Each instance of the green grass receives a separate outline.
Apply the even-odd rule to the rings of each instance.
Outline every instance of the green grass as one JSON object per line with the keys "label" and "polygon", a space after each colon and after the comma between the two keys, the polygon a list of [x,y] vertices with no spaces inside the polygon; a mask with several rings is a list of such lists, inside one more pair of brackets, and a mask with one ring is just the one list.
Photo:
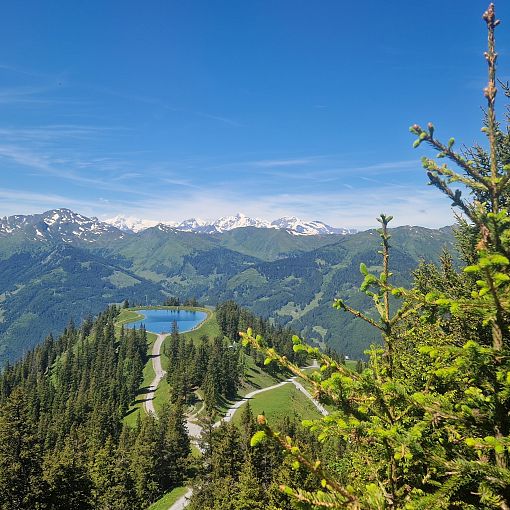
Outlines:
{"label": "green grass", "polygon": [[205,308],[197,308],[196,311],[203,311],[208,313],[208,317],[203,321],[199,327],[191,331],[181,334],[187,340],[191,339],[196,346],[200,343],[200,338],[205,335],[212,339],[219,336],[223,336],[221,330],[217,321],[215,312]]}
{"label": "green grass", "polygon": [[200,450],[196,445],[192,443],[190,447],[191,447],[191,453],[192,457],[196,459],[200,459],[202,457],[202,453]]}
{"label": "green grass", "polygon": [[[316,419],[320,417],[320,413],[305,395],[297,389],[291,382],[281,387],[258,394],[249,400],[252,411],[254,415],[264,414],[269,422],[273,422],[285,416],[296,416],[299,420],[310,419]],[[233,423],[239,423],[245,403],[236,412],[233,417]]]}
{"label": "green grass", "polygon": [[215,407],[219,415],[224,416],[230,406],[234,404],[240,398],[255,390],[275,385],[291,376],[291,373],[277,373],[274,376],[264,371],[256,365],[254,360],[250,355],[245,355],[245,368],[244,381],[239,389],[235,400],[223,400]]}
{"label": "green grass", "polygon": [[147,510],[167,510],[171,506],[181,497],[185,495],[188,489],[187,487],[177,487],[170,492],[166,494],[161,498],[150,506]]}
{"label": "green grass", "polygon": [[168,404],[170,400],[170,394],[171,388],[167,381],[166,375],[160,382],[156,391],[153,402],[156,412],[160,416],[163,410]]}
{"label": "green grass", "polygon": [[122,309],[117,318],[115,322],[116,326],[120,327],[120,326],[130,322],[134,322],[143,318],[143,316],[134,310],[130,309]]}
{"label": "green grass", "polygon": [[256,365],[254,360],[251,356],[245,355],[245,382],[238,392],[240,396],[244,396],[254,390],[274,385],[290,377],[292,374],[286,372],[284,373],[276,373],[274,376],[264,371]]}
{"label": "green grass", "polygon": [[347,368],[354,371],[356,370],[357,360],[353,360],[349,359],[350,360],[345,360],[345,364]]}

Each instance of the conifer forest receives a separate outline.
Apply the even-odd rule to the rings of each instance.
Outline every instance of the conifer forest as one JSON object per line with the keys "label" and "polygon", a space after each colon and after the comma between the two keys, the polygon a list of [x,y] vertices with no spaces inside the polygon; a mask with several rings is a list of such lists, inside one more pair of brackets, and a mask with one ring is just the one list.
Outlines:
{"label": "conifer forest", "polygon": [[[172,257],[184,257],[180,274],[168,272],[163,283],[162,243],[155,230],[137,268],[127,271],[122,262],[140,247],[125,244],[120,233],[92,251],[99,276],[90,287],[99,294],[106,280],[113,294],[102,294],[96,303],[111,302],[103,311],[78,322],[67,316],[65,329],[57,328],[34,347],[19,347],[20,355],[0,367],[0,510],[334,510],[510,510],[510,85],[505,80],[510,64],[506,51],[498,58],[497,35],[508,31],[491,3],[483,14],[485,80],[481,99],[480,144],[464,145],[431,122],[410,125],[410,142],[419,156],[431,190],[456,211],[450,244],[434,245],[434,256],[410,267],[410,243],[392,227],[396,220],[388,209],[377,218],[379,227],[370,233],[377,247],[367,260],[354,253],[346,264],[336,267],[332,255],[350,250],[346,242],[335,240],[294,241],[288,253],[272,254],[278,233],[254,233],[253,251],[264,252],[267,261],[233,249],[236,240],[218,241],[220,234],[170,233],[193,241],[196,251],[176,250]],[[336,324],[326,336],[323,322],[313,327],[300,320],[327,296],[329,311],[317,313],[316,318],[347,317],[341,325],[359,324],[356,338],[375,339],[361,356],[359,347],[348,352],[349,340],[329,341],[331,336],[349,334]],[[145,324],[131,326],[149,311],[201,314],[206,318],[187,328],[175,321],[158,331]],[[71,243],[61,250],[68,263],[79,250],[75,274],[87,267],[87,249]],[[13,258],[0,258],[0,273],[6,280],[20,256],[14,239]],[[313,286],[312,298],[304,287],[294,295],[278,286],[299,280]],[[270,287],[284,313],[266,313],[270,302],[263,293]],[[209,301],[203,276],[213,275],[220,291]],[[252,308],[243,294],[253,283],[259,305]],[[48,265],[51,257],[33,248],[29,259]],[[323,277],[339,291],[331,301],[322,287]],[[349,286],[354,262],[359,290]],[[236,265],[235,283],[221,275]],[[87,285],[84,278],[74,277],[73,286]],[[45,276],[33,272],[42,290]],[[339,273],[320,273],[327,264]],[[153,266],[144,265],[152,257],[160,257]],[[52,275],[63,272],[52,265]]]}

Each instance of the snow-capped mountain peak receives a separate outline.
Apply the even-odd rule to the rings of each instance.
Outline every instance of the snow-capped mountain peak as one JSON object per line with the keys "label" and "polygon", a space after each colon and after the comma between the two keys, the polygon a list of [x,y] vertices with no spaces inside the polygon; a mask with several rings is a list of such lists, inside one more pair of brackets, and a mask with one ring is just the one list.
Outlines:
{"label": "snow-capped mountain peak", "polygon": [[211,222],[198,218],[192,218],[183,221],[176,226],[175,229],[181,231],[187,232],[204,233],[215,233],[217,232],[214,226]]}
{"label": "snow-capped mountain peak", "polygon": [[105,223],[94,217],[89,218],[64,208],[51,210],[41,214],[29,215],[19,215],[0,218],[0,235],[5,235],[17,233],[27,239],[39,241],[62,241],[67,243],[82,242],[95,242],[107,235],[109,239],[122,238],[125,234],[110,224]]}
{"label": "snow-capped mountain peak", "polygon": [[319,221],[305,221],[293,216],[289,217],[283,217],[276,220],[271,223],[274,228],[285,229],[296,235],[315,235],[346,234],[353,233],[356,231],[343,228],[336,228]]}
{"label": "snow-capped mountain peak", "polygon": [[240,228],[263,228],[282,229],[293,235],[313,235],[346,234],[352,233],[356,231],[343,228],[334,228],[320,221],[305,221],[295,217],[283,217],[271,222],[265,220],[249,217],[241,213],[230,216],[226,216],[213,221],[209,221],[197,218],[193,218],[180,222],[144,220],[129,216],[118,216],[102,221],[95,217],[86,217],[67,209],[54,209],[41,214],[29,215],[19,215],[0,218],[0,236],[10,235],[19,232],[24,238],[40,241],[61,240],[67,243],[82,242],[93,242],[103,240],[118,239],[130,234],[154,227],[164,232],[178,231],[207,234],[217,234]]}
{"label": "snow-capped mountain peak", "polygon": [[164,225],[171,229],[187,232],[204,233],[220,233],[235,229],[248,227],[263,228],[283,229],[294,235],[314,235],[347,234],[356,232],[349,229],[332,227],[320,221],[305,221],[293,216],[285,217],[280,218],[271,222],[256,218],[249,217],[242,213],[238,213],[234,215],[222,217],[216,220],[210,221],[197,218],[190,218],[179,223],[175,222],[167,222],[142,220],[131,217],[119,216],[104,221],[113,225],[122,230],[128,230],[136,232],[158,225]]}
{"label": "snow-capped mountain peak", "polygon": [[237,228],[249,227],[264,228],[271,228],[271,224],[269,222],[255,218],[255,219],[249,217],[241,213],[237,213],[236,215],[232,216],[227,216],[220,218],[213,223],[213,225],[218,232],[222,232],[230,230]]}
{"label": "snow-capped mountain peak", "polygon": [[[128,231],[137,232],[153,227],[159,224],[159,221],[149,220],[144,220],[130,216],[128,217],[122,215],[118,215],[114,217],[106,220],[104,222],[114,226],[120,230],[124,231]],[[173,226],[177,225],[175,223]]]}
{"label": "snow-capped mountain peak", "polygon": [[199,228],[211,225],[207,221],[199,218],[191,218],[186,220],[185,220],[178,224],[177,223],[177,227],[179,230],[188,231],[186,230],[192,231]]}

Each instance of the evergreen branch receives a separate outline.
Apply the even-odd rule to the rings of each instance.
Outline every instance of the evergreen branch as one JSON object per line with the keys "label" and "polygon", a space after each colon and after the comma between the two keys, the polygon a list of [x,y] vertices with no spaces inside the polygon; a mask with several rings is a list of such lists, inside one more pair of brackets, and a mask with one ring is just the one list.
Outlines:
{"label": "evergreen branch", "polygon": [[356,317],[357,317],[372,325],[374,327],[378,329],[382,332],[386,332],[385,326],[381,325],[371,318],[367,316],[361,312],[352,308],[346,304],[342,299],[336,298],[333,305],[334,308],[344,310]]}
{"label": "evergreen branch", "polygon": [[441,175],[448,177],[448,183],[450,184],[454,182],[460,182],[470,188],[476,189],[483,192],[490,190],[490,187],[483,183],[477,182],[476,180],[465,177],[458,173],[453,170],[446,165],[439,166],[434,160],[428,158],[424,158],[427,162],[427,166],[426,168],[430,171],[435,172]]}
{"label": "evergreen branch", "polygon": [[498,175],[496,145],[496,134],[497,128],[495,112],[495,101],[497,92],[496,83],[496,68],[497,54],[495,50],[495,27],[501,22],[496,19],[494,4],[492,2],[487,10],[482,16],[487,25],[488,33],[488,50],[485,54],[488,66],[488,85],[484,90],[484,94],[487,99],[488,109],[487,117],[488,125],[488,131],[490,150],[490,161],[492,192],[492,212],[497,213],[499,208],[497,192]]}
{"label": "evergreen branch", "polygon": [[473,212],[466,204],[461,198],[461,191],[457,189],[454,193],[452,190],[443,179],[439,178],[435,172],[431,171],[427,171],[427,175],[431,183],[439,189],[451,199],[453,203],[453,205],[459,207],[475,224],[480,225],[480,221]]}
{"label": "evergreen branch", "polygon": [[[254,337],[250,327],[247,332],[239,332],[244,346],[248,344],[265,355],[267,360],[275,361],[282,367],[287,369],[295,375],[301,378],[313,386],[317,396],[325,395],[332,401],[338,404],[343,401],[338,394],[330,388],[325,388],[319,383],[313,379],[297,365],[288,360],[287,356],[282,356],[273,349],[262,345],[263,339],[258,335]],[[322,353],[317,349],[300,342],[300,350],[305,350],[309,354],[314,356],[319,362],[323,362],[328,368],[332,368],[342,375],[353,380],[360,380],[360,375],[355,372],[336,362],[326,355]],[[361,413],[353,411],[361,418]]]}
{"label": "evergreen branch", "polygon": [[[323,486],[329,490],[337,493],[343,497],[345,501],[345,508],[350,508],[355,509],[359,508],[359,502],[358,498],[335,480],[324,469],[320,461],[311,461],[303,454],[298,446],[293,445],[290,437],[282,438],[280,434],[273,431],[268,424],[264,415],[257,416],[257,422],[266,436],[279,444],[284,450],[295,458],[299,464],[303,466],[310,472],[320,478]],[[333,505],[328,508],[335,508]]]}
{"label": "evergreen branch", "polygon": [[476,181],[485,185],[485,189],[488,189],[490,185],[490,181],[459,154],[452,150],[455,141],[452,137],[447,146],[433,137],[434,129],[433,125],[429,123],[428,128],[428,132],[422,129],[418,124],[414,124],[410,129],[411,132],[418,135],[419,137],[415,143],[415,147],[419,146],[422,142],[426,142],[439,152],[439,157],[446,157],[452,161],[461,168]]}
{"label": "evergreen branch", "polygon": [[348,508],[355,510],[361,508],[356,504],[352,504],[346,503],[344,499],[333,493],[326,493],[322,491],[318,491],[314,493],[300,489],[292,489],[289,487],[281,484],[279,487],[281,491],[297,500],[297,501],[318,507],[336,509]]}
{"label": "evergreen branch", "polygon": [[416,306],[412,307],[407,304],[398,310],[392,318],[390,322],[392,326],[403,320],[419,310],[419,309],[423,307],[424,303],[418,302]]}

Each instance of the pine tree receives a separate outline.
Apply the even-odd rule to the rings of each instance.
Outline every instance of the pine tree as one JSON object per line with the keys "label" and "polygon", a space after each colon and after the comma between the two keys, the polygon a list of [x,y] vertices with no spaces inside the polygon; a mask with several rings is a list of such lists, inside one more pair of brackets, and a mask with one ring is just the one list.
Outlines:
{"label": "pine tree", "polygon": [[236,488],[236,492],[233,507],[237,510],[266,510],[265,493],[263,488],[255,476],[255,475],[251,462],[245,462],[242,468]]}
{"label": "pine tree", "polygon": [[87,463],[85,441],[79,432],[74,428],[65,440],[63,447],[46,455],[44,461],[44,479],[48,486],[48,496],[50,508],[76,510],[84,510],[92,508],[92,482],[90,478]]}
{"label": "pine tree", "polygon": [[161,485],[167,489],[180,485],[185,478],[188,466],[188,458],[191,452],[190,443],[182,401],[178,400],[160,419],[162,430],[162,442],[159,459],[160,465],[158,471],[161,475]]}
{"label": "pine tree", "polygon": [[42,469],[41,448],[37,436],[37,431],[29,416],[26,393],[21,389],[16,388],[0,409],[0,508],[7,510],[40,508],[45,498],[45,486],[42,480]]}
{"label": "pine tree", "polygon": [[132,449],[130,470],[134,483],[134,488],[139,505],[143,505],[148,506],[160,496],[162,492],[162,488],[158,482],[159,476],[157,472],[160,442],[158,440],[158,431],[156,422],[153,417],[149,416],[142,419],[138,433]]}

